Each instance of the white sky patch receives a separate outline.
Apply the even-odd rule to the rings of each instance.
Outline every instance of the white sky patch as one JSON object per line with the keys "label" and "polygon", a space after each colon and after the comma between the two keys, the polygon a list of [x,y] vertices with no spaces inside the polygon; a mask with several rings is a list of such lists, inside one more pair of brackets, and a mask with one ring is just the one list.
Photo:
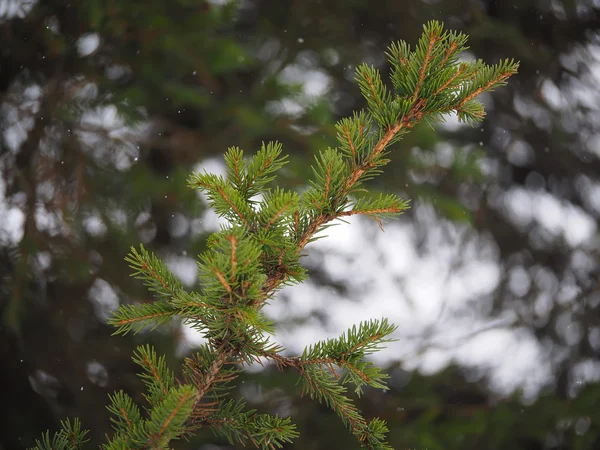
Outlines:
{"label": "white sky patch", "polygon": [[207,172],[215,175],[220,176],[226,177],[227,173],[227,166],[224,161],[222,157],[212,157],[204,160],[194,166],[191,173],[203,173]]}
{"label": "white sky patch", "polygon": [[36,261],[42,271],[46,270],[50,268],[52,261],[52,257],[51,253],[47,251],[42,251],[44,252],[38,252],[36,256]]}
{"label": "white sky patch", "polygon": [[587,150],[596,155],[600,155],[600,134],[598,133],[594,133],[587,139],[586,146]]}
{"label": "white sky patch", "polygon": [[515,94],[513,104],[516,112],[522,117],[531,119],[539,128],[546,130],[550,130],[552,122],[549,112],[532,99],[519,96],[518,94]]}
{"label": "white sky patch", "polygon": [[127,227],[128,220],[127,219],[127,212],[123,209],[119,208],[115,208],[108,212],[109,217],[113,224],[119,227],[124,231]]}
{"label": "white sky patch", "polygon": [[559,88],[551,80],[547,79],[543,81],[540,92],[543,98],[545,99],[549,106],[555,110],[564,110],[564,108],[568,107],[568,102],[567,100]]}
{"label": "white sky patch", "polygon": [[42,94],[42,90],[39,85],[36,84],[25,87],[17,86],[13,86],[7,96],[12,102],[6,102],[1,104],[0,111],[6,124],[4,128],[4,138],[7,145],[10,150],[16,153],[26,138],[30,130],[33,128],[34,120],[33,116],[39,112],[39,107]]}
{"label": "white sky patch", "polygon": [[330,85],[330,78],[323,71],[308,68],[302,65],[294,64],[286,67],[282,72],[279,80],[288,84],[301,84],[304,95],[315,98],[323,96],[327,91]]}
{"label": "white sky patch", "polygon": [[42,205],[38,204],[35,213],[35,221],[37,229],[41,231],[46,231],[51,236],[56,236],[63,233],[67,230],[63,219],[62,212],[58,210],[54,211],[49,211]]}
{"label": "white sky patch", "polygon": [[97,33],[86,33],[79,38],[77,42],[77,49],[80,56],[84,57],[88,56],[92,54],[99,48],[100,44],[100,35]]}
{"label": "white sky patch", "polygon": [[99,319],[105,322],[119,306],[119,300],[117,294],[109,283],[103,279],[99,278],[94,281],[94,282],[90,288],[88,294],[88,298],[92,303],[96,314]]}
{"label": "white sky patch", "polygon": [[600,380],[600,362],[592,360],[587,360],[579,363],[573,367],[573,375],[579,383],[583,383],[596,382]]}
{"label": "white sky patch", "polygon": [[[321,310],[326,303],[330,303],[335,294],[330,291],[324,297],[323,290],[318,288],[313,283],[303,283],[285,289],[286,295],[291,296],[295,300],[289,301],[282,301],[278,299],[271,301],[264,311],[266,315],[274,320],[283,320],[307,316],[314,312]],[[301,298],[303,301],[295,301],[296,298]]]}
{"label": "white sky patch", "polygon": [[37,4],[37,0],[0,0],[0,20],[11,19],[15,17],[24,18],[33,8]]}
{"label": "white sky patch", "polygon": [[6,184],[4,179],[0,176],[0,216],[3,220],[0,220],[0,242],[5,242],[10,245],[15,245],[22,240],[24,233],[25,214],[19,207],[8,204],[6,197]]}
{"label": "white sky patch", "polygon": [[83,225],[87,233],[92,236],[97,237],[103,236],[106,232],[107,228],[104,222],[100,216],[96,214],[88,215],[83,221]]}
{"label": "white sky patch", "polygon": [[109,105],[107,106],[90,110],[83,114],[81,120],[83,124],[95,125],[103,129],[110,131],[123,125],[122,121],[119,117],[117,108],[113,105]]}
{"label": "white sky patch", "polygon": [[197,280],[197,267],[196,260],[192,258],[184,256],[176,256],[172,255],[164,259],[171,272],[186,286],[191,288]]}
{"label": "white sky patch", "polygon": [[199,331],[195,329],[188,323],[184,321],[181,326],[182,331],[184,339],[180,340],[178,344],[177,353],[181,357],[188,354],[190,349],[197,348],[207,343],[206,339],[202,335]]}
{"label": "white sky patch", "polygon": [[186,216],[180,213],[174,213],[169,220],[169,227],[168,225],[169,232],[173,237],[178,238],[185,236],[189,229],[190,223]]}
{"label": "white sky patch", "polygon": [[407,370],[419,370],[425,375],[432,375],[442,370],[450,364],[452,363],[452,354],[446,350],[444,350],[433,347],[428,350],[420,359],[419,364],[415,364],[416,361],[407,360],[409,362],[404,364]]}
{"label": "white sky patch", "polygon": [[293,64],[286,67],[282,72],[279,78],[281,82],[289,84],[300,84],[302,87],[302,94],[291,98],[283,98],[278,101],[269,102],[265,107],[267,111],[273,114],[285,114],[293,117],[301,115],[314,100],[323,97],[330,87],[331,83],[330,77],[323,72],[307,66],[304,64]]}
{"label": "white sky patch", "polygon": [[0,222],[0,242],[4,241],[11,245],[15,245],[19,243],[23,237],[24,231],[25,215],[21,209],[17,207],[7,207],[6,203],[0,197],[0,217],[4,217]]}
{"label": "white sky patch", "polygon": [[89,361],[86,365],[86,371],[88,378],[92,383],[101,387],[105,387],[108,383],[109,379],[109,375],[108,371],[104,365],[94,359],[93,361]]}
{"label": "white sky patch", "polygon": [[454,112],[443,116],[444,120],[439,126],[444,129],[451,131],[457,131],[462,128],[470,127],[470,125],[464,122],[459,122],[458,115]]}
{"label": "white sky patch", "polygon": [[268,102],[264,109],[271,114],[283,114],[291,116],[299,116],[305,111],[305,106],[296,100],[288,98],[284,98],[284,99],[277,101]]}
{"label": "white sky patch", "polygon": [[215,213],[213,209],[206,209],[202,214],[201,218],[196,222],[194,222],[200,226],[193,227],[194,232],[216,232],[220,230],[222,225],[228,224],[228,221],[224,218],[219,216]]}
{"label": "white sky patch", "polygon": [[[151,125],[146,121],[133,126],[127,126],[124,119],[119,113],[118,109],[114,104],[101,107],[88,109],[81,115],[80,121],[81,125],[75,128],[76,133],[87,149],[90,155],[94,157],[98,164],[105,166],[110,165],[120,171],[125,171],[131,168],[139,158],[139,147],[137,143],[145,138],[151,130]],[[86,99],[93,99],[97,93],[94,85],[86,84],[78,92],[82,97],[85,106]]]}
{"label": "white sky patch", "polygon": [[523,227],[528,226],[533,222],[542,227],[556,237],[562,236],[571,247],[577,247],[592,238],[596,231],[596,222],[580,208],[567,202],[561,201],[547,192],[528,190],[520,187],[508,190],[504,196],[504,205],[508,213],[509,218],[515,223]]}
{"label": "white sky patch", "polygon": [[433,325],[441,312],[442,304],[440,300],[444,293],[445,281],[443,276],[432,276],[432,274],[438,274],[443,273],[444,269],[443,262],[437,259],[427,258],[416,267],[413,274],[406,280],[406,293],[412,307],[413,313],[411,318],[415,321],[415,325],[425,327]]}
{"label": "white sky patch", "polygon": [[448,288],[445,295],[448,302],[460,302],[461,297],[465,295],[465,292],[469,292],[471,298],[475,298],[491,294],[498,285],[500,278],[500,269],[498,265],[489,260],[474,259],[467,262],[458,272],[459,277],[450,277],[448,281]]}
{"label": "white sky patch", "polygon": [[[505,395],[510,394],[519,384],[523,388],[525,397],[534,397],[542,384],[549,382],[552,378],[552,368],[547,358],[539,357],[545,353],[538,341],[528,330],[494,329],[476,335],[454,351],[455,357],[458,363],[467,366],[485,367],[488,371],[488,376],[494,390]],[[518,384],[514,381],[518,380]]]}
{"label": "white sky patch", "polygon": [[532,163],[535,159],[535,153],[533,149],[530,144],[525,141],[521,140],[515,140],[506,150],[508,161],[512,164],[518,166],[524,166]]}

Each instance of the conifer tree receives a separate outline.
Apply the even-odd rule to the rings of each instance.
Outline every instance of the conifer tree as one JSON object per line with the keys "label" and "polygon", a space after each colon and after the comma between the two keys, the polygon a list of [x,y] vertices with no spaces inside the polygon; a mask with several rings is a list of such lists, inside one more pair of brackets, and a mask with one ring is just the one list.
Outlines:
{"label": "conifer tree", "polygon": [[[207,427],[230,441],[263,449],[276,449],[292,441],[297,434],[292,420],[247,409],[244,401],[227,396],[238,374],[247,365],[269,361],[282,370],[296,370],[304,393],[333,409],[364,449],[390,449],[384,438],[388,430],[383,419],[366,420],[352,402],[349,388],[359,397],[366,386],[386,390],[386,375],[366,358],[387,342],[395,327],[385,319],[364,321],[336,338],[310,344],[299,357],[284,356],[282,347],[270,340],[275,327],[262,312],[277,291],[288,285],[305,281],[308,275],[299,261],[306,246],[322,236],[322,232],[336,220],[355,215],[365,215],[382,226],[382,219],[395,218],[408,208],[408,202],[390,193],[374,198],[365,195],[364,183],[380,173],[389,160],[391,147],[422,120],[433,123],[454,112],[462,123],[476,124],[484,118],[484,106],[475,97],[500,86],[517,71],[518,64],[509,59],[494,65],[458,60],[468,41],[465,34],[443,30],[443,24],[433,21],[426,25],[422,36],[414,49],[404,42],[391,44],[387,53],[391,69],[389,88],[382,80],[378,70],[364,63],[356,69],[356,78],[368,108],[338,122],[338,147],[325,149],[316,157],[312,179],[302,194],[272,187],[277,173],[287,162],[279,143],[265,143],[250,159],[236,146],[226,152],[227,177],[201,172],[190,177],[188,186],[206,193],[211,208],[228,223],[208,238],[208,250],[198,257],[198,274],[202,288],[197,292],[188,292],[160,259],[143,247],[133,248],[126,259],[134,273],[157,298],[152,304],[122,305],[109,321],[120,335],[158,326],[177,317],[184,319],[204,337],[207,343],[183,362],[185,379],[179,381],[151,346],[139,346],[133,357],[146,388],[145,405],[139,406],[122,390],[109,397],[114,433],[101,448],[105,450],[167,449],[170,441]],[[79,420],[66,421],[52,439],[47,431],[37,443],[36,449],[79,449],[87,440]]]}

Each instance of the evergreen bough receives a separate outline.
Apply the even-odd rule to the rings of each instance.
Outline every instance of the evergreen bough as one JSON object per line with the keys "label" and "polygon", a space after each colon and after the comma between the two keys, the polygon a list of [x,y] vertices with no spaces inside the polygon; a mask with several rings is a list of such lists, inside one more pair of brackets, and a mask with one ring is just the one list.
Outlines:
{"label": "evergreen bough", "polygon": [[[246,159],[242,150],[233,146],[226,153],[227,177],[206,173],[193,174],[188,185],[206,193],[210,206],[229,223],[208,238],[208,251],[199,256],[198,271],[202,290],[188,293],[163,262],[143,247],[133,248],[125,260],[158,300],[150,304],[121,306],[108,322],[117,328],[116,334],[135,332],[181,317],[202,334],[207,343],[184,362],[185,380],[179,381],[150,345],[137,348],[133,360],[141,367],[147,405],[141,408],[123,390],[109,397],[114,433],[101,448],[105,450],[167,449],[170,441],[207,426],[233,443],[249,444],[261,449],[280,448],[298,435],[291,420],[246,409],[244,401],[227,398],[233,382],[244,365],[272,361],[279,369],[295,368],[305,393],[332,408],[364,449],[391,449],[385,440],[387,424],[378,418],[367,421],[349,398],[347,385],[351,384],[359,396],[365,386],[386,390],[386,375],[364,357],[378,350],[396,328],[385,319],[367,321],[346,331],[341,337],[311,344],[299,357],[283,356],[283,348],[269,340],[274,326],[261,311],[283,286],[306,281],[307,275],[299,260],[305,247],[335,220],[359,214],[373,218],[381,227],[381,219],[394,218],[408,208],[408,202],[392,194],[361,198],[361,184],[379,174],[388,161],[389,148],[420,121],[435,122],[454,112],[460,121],[475,124],[484,119],[484,107],[475,97],[502,85],[516,72],[519,64],[510,59],[491,66],[481,62],[459,62],[459,56],[467,47],[465,34],[444,30],[441,23],[433,21],[424,26],[423,34],[414,50],[406,42],[393,43],[386,52],[391,67],[389,88],[384,84],[377,69],[364,63],[356,69],[356,78],[368,109],[337,122],[338,147],[325,149],[317,156],[310,185],[302,194],[270,187],[278,170],[286,164],[280,143],[265,143],[253,157]],[[52,439],[47,431],[33,448],[48,450],[80,449],[87,439],[79,421],[66,421]]]}

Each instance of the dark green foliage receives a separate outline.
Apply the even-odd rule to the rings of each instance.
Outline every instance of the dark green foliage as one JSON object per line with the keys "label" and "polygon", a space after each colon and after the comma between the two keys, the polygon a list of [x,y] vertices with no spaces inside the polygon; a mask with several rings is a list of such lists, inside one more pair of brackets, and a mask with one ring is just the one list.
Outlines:
{"label": "dark green foliage", "polygon": [[[307,278],[299,260],[305,246],[337,219],[361,213],[381,223],[381,219],[396,217],[408,208],[407,202],[391,194],[372,198],[357,197],[358,186],[377,175],[389,161],[390,146],[422,120],[438,121],[444,114],[455,113],[462,120],[473,123],[483,119],[483,108],[474,100],[477,95],[503,84],[517,70],[517,64],[507,61],[493,67],[480,63],[456,63],[466,41],[463,35],[444,31],[440,22],[426,24],[422,38],[413,52],[404,42],[389,47],[393,92],[384,86],[377,69],[363,64],[356,69],[356,78],[369,109],[337,123],[340,148],[326,148],[317,156],[308,188],[300,194],[271,186],[277,172],[287,162],[278,143],[264,144],[254,156],[246,160],[241,150],[232,146],[224,156],[228,167],[227,178],[208,173],[194,174],[188,184],[206,194],[210,207],[228,222],[208,239],[208,249],[198,258],[199,292],[188,293],[159,259],[144,249],[133,249],[127,259],[135,274],[157,297],[157,301],[139,306],[122,306],[110,320],[119,333],[135,332],[179,316],[203,334],[208,343],[184,363],[185,383],[176,382],[163,357],[158,357],[152,347],[139,347],[133,359],[141,367],[147,403],[144,414],[123,391],[110,397],[115,433],[103,449],[168,448],[169,441],[205,426],[232,442],[249,443],[261,449],[278,448],[298,435],[290,419],[246,410],[244,402],[225,398],[242,366],[266,360],[297,371],[305,393],[332,409],[365,449],[391,449],[386,440],[387,424],[378,418],[367,421],[348,394],[347,384],[354,384],[354,391],[359,397],[365,386],[386,390],[386,376],[365,357],[376,351],[395,329],[386,319],[366,321],[337,338],[310,345],[299,358],[282,356],[282,349],[268,340],[274,326],[261,311],[279,288]],[[67,421],[57,438],[76,433]]]}

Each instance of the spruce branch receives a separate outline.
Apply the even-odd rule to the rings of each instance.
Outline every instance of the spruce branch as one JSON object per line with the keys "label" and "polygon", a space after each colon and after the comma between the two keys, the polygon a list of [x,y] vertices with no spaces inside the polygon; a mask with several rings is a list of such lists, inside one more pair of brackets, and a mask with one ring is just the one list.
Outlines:
{"label": "spruce branch", "polygon": [[126,334],[132,331],[136,333],[146,328],[153,329],[162,324],[167,322],[180,313],[184,306],[193,307],[194,316],[190,314],[186,317],[192,317],[201,322],[206,322],[206,308],[195,300],[189,293],[185,291],[179,280],[166,266],[161,260],[147,250],[141,244],[139,252],[134,246],[125,260],[134,271],[131,276],[143,281],[148,290],[164,300],[145,304],[127,305],[121,305],[107,322],[117,328],[114,334]]}
{"label": "spruce branch", "polygon": [[251,158],[247,166],[246,183],[242,190],[249,193],[250,197],[258,193],[269,183],[275,179],[275,173],[283,167],[287,162],[287,155],[281,157],[282,145],[277,142],[270,142],[266,144],[263,142],[261,147],[258,151],[255,156]]}
{"label": "spruce branch", "polygon": [[[247,159],[241,149],[233,146],[226,151],[227,178],[208,173],[193,174],[187,184],[205,193],[210,207],[229,222],[207,240],[208,249],[198,257],[199,292],[187,292],[161,260],[141,246],[139,251],[133,247],[126,261],[150,291],[156,293],[157,302],[139,305],[122,305],[109,321],[120,335],[156,326],[178,316],[200,332],[207,343],[183,362],[184,381],[180,382],[150,345],[137,348],[133,360],[141,367],[147,405],[142,410],[123,391],[110,396],[109,411],[115,433],[102,448],[106,450],[167,449],[169,442],[205,426],[232,442],[264,449],[276,449],[298,436],[291,420],[247,410],[244,402],[227,398],[240,371],[247,365],[271,360],[280,369],[296,369],[303,393],[329,406],[356,437],[362,448],[384,450],[392,448],[386,443],[387,423],[377,418],[367,422],[349,397],[348,384],[354,385],[354,394],[360,396],[366,386],[386,390],[386,375],[366,358],[387,342],[396,328],[385,319],[366,321],[345,331],[339,338],[320,341],[307,347],[299,357],[284,356],[282,348],[268,339],[275,327],[262,311],[280,287],[306,280],[306,271],[299,262],[304,248],[337,220],[359,214],[372,218],[382,228],[382,219],[395,218],[409,207],[408,202],[390,193],[373,198],[359,196],[365,182],[378,175],[389,161],[392,146],[421,121],[436,122],[453,113],[462,121],[472,124],[483,120],[485,111],[475,97],[502,85],[516,72],[519,64],[507,59],[490,67],[481,61],[459,62],[460,53],[466,49],[466,35],[444,30],[442,23],[433,21],[424,26],[423,34],[414,49],[404,42],[394,43],[388,49],[391,86],[385,85],[377,68],[363,64],[356,69],[356,78],[367,108],[337,122],[337,147],[325,149],[316,156],[307,189],[301,194],[270,186],[287,160],[279,143],[263,143],[255,155]],[[52,440],[48,431],[37,444],[36,449],[76,449],[86,440],[78,422],[65,421]]]}
{"label": "spruce branch", "polygon": [[393,218],[409,207],[409,202],[401,199],[393,194],[380,194],[377,199],[360,198],[355,201],[350,210],[340,213],[339,217],[349,216],[358,214],[366,216],[375,220],[383,232],[382,218]]}
{"label": "spruce branch", "polygon": [[145,427],[140,433],[146,441],[146,445],[150,448],[163,448],[168,445],[171,440],[176,439],[184,434],[186,424],[192,411],[194,400],[196,396],[196,391],[194,387],[190,385],[183,385],[171,389],[159,404],[152,408],[150,417],[145,423]]}
{"label": "spruce branch", "polygon": [[217,413],[207,418],[205,422],[211,425],[214,433],[226,437],[231,444],[238,443],[245,445],[248,441],[258,448],[272,450],[283,447],[284,443],[291,443],[298,435],[295,425],[291,423],[290,419],[266,414],[257,414],[255,410],[244,411],[245,405],[243,401],[230,400],[221,404]]}
{"label": "spruce branch", "polygon": [[184,289],[179,280],[163,263],[163,262],[152,253],[148,252],[141,244],[139,252],[135,247],[131,247],[130,254],[124,259],[134,271],[131,275],[138,279],[143,280],[149,291],[154,292],[156,296],[169,300],[177,297]]}
{"label": "spruce branch", "polygon": [[89,440],[85,438],[88,432],[87,430],[82,430],[80,420],[76,419],[72,422],[68,419],[61,421],[62,429],[54,434],[53,438],[51,440],[49,431],[43,434],[41,440],[36,440],[36,445],[35,449],[44,450],[77,450]]}
{"label": "spruce branch", "polygon": [[[386,338],[395,331],[396,327],[385,319],[362,322],[357,329],[355,325],[349,329],[338,338],[318,342],[307,347],[300,357],[285,357],[280,355],[280,351],[266,350],[261,353],[262,357],[273,360],[281,369],[294,366],[301,376],[306,376],[306,368],[310,366],[317,366],[320,371],[324,367],[337,380],[343,384],[351,382],[355,385],[355,393],[360,396],[365,385],[380,389],[387,389],[384,380],[388,377],[369,361],[365,361],[365,357],[381,349],[381,345],[393,340]],[[345,374],[341,375],[336,368],[345,370]]]}
{"label": "spruce branch", "polygon": [[247,198],[221,176],[216,175],[204,172],[192,175],[188,183],[190,187],[198,188],[208,193],[208,202],[210,207],[213,208],[218,215],[224,217],[229,221],[234,223],[239,222],[248,228],[252,228],[252,226],[255,221],[255,214],[249,203]]}
{"label": "spruce branch", "polygon": [[315,366],[308,366],[303,369],[301,378],[303,389],[303,393],[309,395],[311,399],[317,399],[319,402],[324,403],[336,413],[340,417],[342,421],[353,433],[357,433],[363,430],[366,425],[366,421],[360,414],[350,399],[346,394],[347,390],[345,386],[337,383],[337,376],[331,372]]}
{"label": "spruce branch", "polygon": [[142,373],[139,375],[145,385],[148,392],[145,396],[149,404],[152,405],[162,402],[164,398],[175,385],[175,378],[173,372],[167,367],[165,355],[158,357],[154,349],[149,346],[141,346],[136,349],[133,358],[134,362],[142,368]]}
{"label": "spruce branch", "polygon": [[113,314],[113,316],[109,318],[108,323],[118,328],[113,334],[120,334],[125,335],[131,331],[136,333],[146,328],[154,329],[161,324],[167,322],[177,315],[178,311],[166,302],[155,302],[150,304],[122,305]]}
{"label": "spruce branch", "polygon": [[352,166],[351,170],[355,170],[357,165],[361,164],[369,153],[374,144],[375,137],[373,131],[373,124],[371,118],[363,111],[353,114],[353,117],[341,119],[336,126],[339,145],[339,149],[345,156],[351,160]]}
{"label": "spruce branch", "polygon": [[[507,78],[516,72],[518,64],[508,60],[495,66],[488,67],[479,61],[473,64],[456,64],[457,55],[465,48],[466,39],[464,35],[443,31],[443,26],[436,21],[424,26],[424,34],[413,53],[404,43],[391,46],[389,52],[392,65],[392,81],[396,91],[393,96],[385,87],[377,70],[362,64],[357,70],[357,79],[368,106],[368,113],[357,114],[351,119],[342,120],[337,126],[340,149],[327,149],[317,157],[310,189],[301,196],[298,212],[293,212],[290,236],[295,240],[298,252],[314,240],[317,233],[324,230],[331,221],[349,215],[361,213],[373,217],[381,225],[379,217],[397,215],[407,208],[407,203],[392,196],[379,197],[378,201],[357,200],[351,210],[347,209],[350,203],[349,197],[361,183],[376,175],[387,162],[387,149],[421,120],[438,120],[445,114],[455,112],[461,120],[473,123],[483,119],[483,108],[472,100],[479,94],[503,84]],[[346,358],[313,358],[312,363],[321,363],[331,370],[324,372],[307,366],[302,368],[305,389],[314,397],[329,404],[355,433],[359,435],[369,428],[355,416],[355,412],[344,393],[345,388],[333,382],[337,377],[331,366],[335,363],[347,369],[347,378],[355,383],[359,394],[361,384],[371,379],[377,387],[383,386],[379,372],[360,360],[361,355],[346,354]],[[285,282],[287,274],[281,271],[269,272],[262,291],[267,294]],[[273,356],[280,366],[301,366],[297,361]],[[362,439],[370,449],[380,445],[377,439],[371,443],[365,435]],[[346,164],[343,156],[350,160],[350,165]],[[348,338],[357,336],[349,333]],[[373,142],[369,149],[366,144]]]}
{"label": "spruce branch", "polygon": [[118,391],[113,395],[109,395],[109,399],[112,403],[106,407],[112,414],[111,421],[116,432],[120,434],[132,433],[141,421],[142,417],[140,409],[134,402],[132,398],[122,391]]}
{"label": "spruce branch", "polygon": [[[399,138],[423,119],[438,120],[445,114],[457,113],[459,120],[473,124],[482,120],[484,116],[483,107],[473,99],[480,94],[505,84],[507,79],[517,71],[518,63],[508,59],[490,67],[481,62],[456,64],[456,57],[465,47],[466,39],[464,35],[443,31],[443,25],[435,20],[424,26],[424,32],[414,52],[404,43],[392,44],[387,52],[392,67],[391,76],[396,95],[385,104],[382,99],[388,99],[388,93],[376,69],[363,64],[357,68],[356,76],[368,106],[368,112],[378,125],[380,137],[359,164],[353,164],[343,186],[335,194],[334,205],[339,207],[347,201],[347,197],[365,176],[377,175],[378,169],[389,162],[384,158],[388,146]],[[298,246],[303,249],[327,223],[341,216],[330,209],[313,216],[298,240]],[[357,121],[356,116],[353,120],[342,120],[338,125],[338,140],[345,138],[340,151],[355,159]],[[378,131],[368,130],[373,133]]]}

